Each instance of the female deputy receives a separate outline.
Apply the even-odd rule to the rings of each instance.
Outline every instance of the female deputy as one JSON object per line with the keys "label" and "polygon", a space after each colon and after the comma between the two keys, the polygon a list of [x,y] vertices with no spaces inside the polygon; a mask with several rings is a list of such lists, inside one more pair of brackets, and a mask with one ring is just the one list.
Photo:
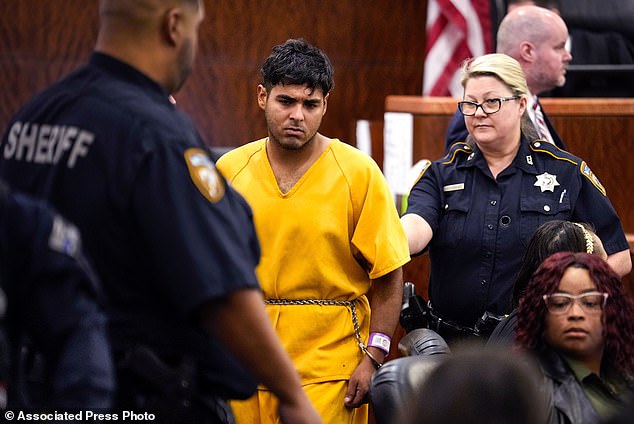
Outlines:
{"label": "female deputy", "polygon": [[463,73],[464,100],[458,103],[470,134],[465,143],[456,143],[444,158],[427,164],[409,196],[408,208],[402,220],[408,239],[411,254],[416,254],[429,247],[431,267],[429,288],[430,310],[430,326],[448,340],[473,333],[476,322],[486,312],[499,315],[510,313],[513,284],[528,241],[537,227],[544,222],[556,219],[590,223],[603,242],[611,266],[622,276],[632,269],[628,245],[618,217],[599,181],[583,160],[537,138],[535,130],[525,112],[528,89],[519,62],[504,54],[489,54],[465,63]]}
{"label": "female deputy", "polygon": [[551,423],[572,423],[581,424],[602,422],[615,416],[634,395],[634,346],[631,339],[634,329],[634,305],[624,290],[619,276],[598,256],[584,253],[560,252],[551,256],[540,266],[531,279],[520,301],[518,315],[516,345],[535,354],[544,374],[550,398]]}

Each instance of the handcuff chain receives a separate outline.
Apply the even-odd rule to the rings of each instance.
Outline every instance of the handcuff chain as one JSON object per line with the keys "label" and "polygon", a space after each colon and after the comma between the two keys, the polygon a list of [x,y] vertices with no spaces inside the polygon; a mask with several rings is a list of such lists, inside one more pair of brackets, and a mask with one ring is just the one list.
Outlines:
{"label": "handcuff chain", "polygon": [[315,305],[338,306],[344,306],[350,309],[352,317],[352,321],[356,340],[361,350],[365,354],[367,354],[367,347],[362,341],[360,333],[360,327],[356,310],[356,303],[358,300],[349,301],[330,299],[265,299],[265,304],[272,305]]}
{"label": "handcuff chain", "polygon": [[325,305],[344,306],[350,309],[352,317],[353,326],[356,340],[362,353],[369,357],[376,369],[381,368],[382,364],[368,351],[367,347],[363,342],[361,338],[358,317],[356,311],[356,305],[357,299],[350,301],[346,301],[330,299],[265,299],[265,304],[272,305]]}

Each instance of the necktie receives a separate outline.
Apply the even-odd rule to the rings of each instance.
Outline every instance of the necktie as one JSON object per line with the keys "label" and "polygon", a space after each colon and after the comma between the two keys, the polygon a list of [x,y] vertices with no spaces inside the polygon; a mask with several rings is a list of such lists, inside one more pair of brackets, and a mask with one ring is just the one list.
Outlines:
{"label": "necktie", "polygon": [[535,119],[535,123],[536,129],[540,136],[544,139],[552,144],[555,144],[545,122],[545,120],[537,99],[534,100],[533,107]]}

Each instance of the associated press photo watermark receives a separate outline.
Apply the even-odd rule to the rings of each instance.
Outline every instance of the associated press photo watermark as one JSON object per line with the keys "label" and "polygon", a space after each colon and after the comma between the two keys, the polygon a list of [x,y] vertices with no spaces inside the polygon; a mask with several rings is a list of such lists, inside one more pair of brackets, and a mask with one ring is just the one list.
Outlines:
{"label": "associated press photo watermark", "polygon": [[150,422],[155,420],[156,416],[154,413],[124,410],[122,411],[113,411],[103,412],[88,410],[80,410],[71,412],[65,411],[37,411],[15,410],[8,410],[4,412],[4,419],[8,422],[35,421],[42,422],[71,422],[75,421],[80,422],[92,422],[113,421],[126,422],[141,421]]}

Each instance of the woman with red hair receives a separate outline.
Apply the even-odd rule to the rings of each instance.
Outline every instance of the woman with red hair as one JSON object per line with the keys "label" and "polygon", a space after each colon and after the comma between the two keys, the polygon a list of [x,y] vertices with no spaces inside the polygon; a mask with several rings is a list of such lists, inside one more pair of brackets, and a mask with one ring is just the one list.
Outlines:
{"label": "woman with red hair", "polygon": [[625,401],[632,401],[631,397],[634,392],[634,344],[631,337],[634,332],[634,304],[625,292],[620,279],[605,261],[597,256],[584,253],[559,252],[549,257],[537,270],[529,282],[519,304],[516,343],[520,347],[535,354],[545,375],[551,397],[552,423],[596,423],[609,418],[616,414]]}

